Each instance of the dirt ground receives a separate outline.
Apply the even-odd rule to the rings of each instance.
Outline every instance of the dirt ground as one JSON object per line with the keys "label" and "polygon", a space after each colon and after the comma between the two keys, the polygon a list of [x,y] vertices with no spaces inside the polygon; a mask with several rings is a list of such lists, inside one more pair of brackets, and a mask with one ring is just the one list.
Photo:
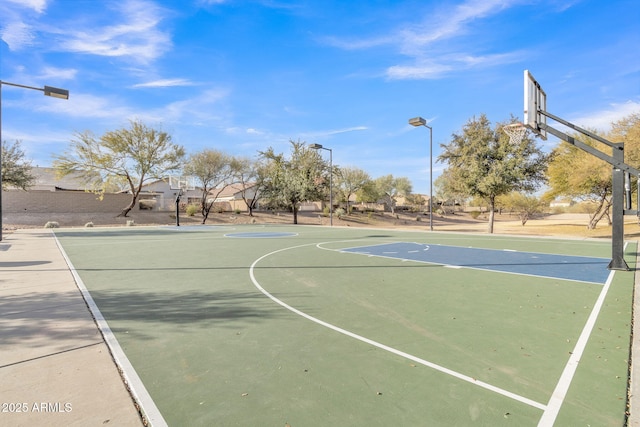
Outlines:
{"label": "dirt ground", "polygon": [[[27,213],[23,214],[3,213],[3,232],[8,233],[19,228],[40,228],[50,221],[57,222],[60,227],[85,227],[89,222],[96,226],[123,226],[130,224],[136,226],[159,225],[176,225],[175,212],[132,211],[128,217],[118,217],[114,214]],[[611,226],[602,220],[595,230],[587,230],[588,214],[564,214],[546,215],[530,220],[523,226],[516,215],[496,214],[494,225],[494,233],[501,234],[606,238],[611,236]],[[340,218],[334,215],[333,226],[350,227],[388,228],[429,231],[429,215],[401,212],[393,215],[389,212],[372,214],[356,213]],[[488,233],[488,219],[486,214],[475,219],[467,213],[459,212],[443,216],[433,213],[433,231],[442,231]],[[293,224],[293,215],[289,212],[272,213],[256,212],[252,218],[247,214],[221,213],[211,214],[206,223],[210,225],[231,224]],[[319,212],[299,212],[297,224],[330,226],[330,218]],[[636,217],[626,217],[625,222],[625,238],[640,238],[640,228]],[[202,217],[198,215],[191,217],[181,212],[180,217],[180,225],[194,225],[202,223]]]}

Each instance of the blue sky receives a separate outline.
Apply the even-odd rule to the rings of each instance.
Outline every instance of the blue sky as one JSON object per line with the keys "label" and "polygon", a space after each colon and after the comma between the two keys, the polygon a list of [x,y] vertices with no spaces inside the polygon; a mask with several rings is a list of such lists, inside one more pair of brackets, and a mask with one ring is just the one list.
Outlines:
{"label": "blue sky", "polygon": [[[429,193],[429,131],[407,125],[409,117],[424,116],[433,128],[433,159],[468,120],[483,113],[494,123],[523,115],[523,70],[530,70],[547,93],[547,111],[584,127],[606,130],[611,122],[640,111],[640,3],[636,0],[407,0],[297,0],[0,0],[0,80],[38,87],[49,85],[70,90],[69,101],[45,97],[34,91],[2,85],[2,140],[20,140],[32,165],[49,166],[53,155],[66,149],[75,132],[89,130],[97,135],[126,126],[133,118],[166,131],[191,154],[207,147],[250,157],[271,146],[278,152],[289,152],[289,139],[321,144],[332,149],[334,164],[362,168],[374,178],[387,174],[409,177],[416,193]],[[559,143],[551,139],[539,142],[547,151]],[[444,166],[434,162],[434,179]]]}

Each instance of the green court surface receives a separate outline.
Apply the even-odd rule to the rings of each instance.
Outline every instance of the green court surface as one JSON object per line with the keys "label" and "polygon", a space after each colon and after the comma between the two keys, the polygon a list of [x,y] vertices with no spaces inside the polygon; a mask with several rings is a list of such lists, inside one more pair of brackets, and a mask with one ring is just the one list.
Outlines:
{"label": "green court surface", "polygon": [[[621,426],[625,419],[634,272],[604,272],[604,279],[576,280],[554,272],[557,265],[569,272],[610,259],[610,241],[543,239],[519,237],[300,226],[205,226],[56,230],[57,238],[167,425],[237,426],[504,426]],[[412,259],[388,250],[388,243],[408,243],[411,254],[435,253],[436,247],[447,248],[448,263]],[[538,260],[545,254],[557,255],[536,265],[541,274],[531,274],[522,260],[512,261],[511,254],[523,252]],[[636,244],[626,247],[626,260],[635,269]],[[477,252],[485,258],[479,261],[468,258]],[[505,264],[516,270],[509,272],[499,271]],[[364,247],[368,253],[345,252]]]}

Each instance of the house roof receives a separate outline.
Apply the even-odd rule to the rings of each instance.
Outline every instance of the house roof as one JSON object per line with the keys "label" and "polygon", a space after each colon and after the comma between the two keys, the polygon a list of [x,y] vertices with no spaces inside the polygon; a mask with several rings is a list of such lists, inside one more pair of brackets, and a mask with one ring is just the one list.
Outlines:
{"label": "house roof", "polygon": [[57,177],[56,174],[55,169],[50,167],[32,167],[31,172],[35,178],[35,184],[29,189],[34,190],[45,190],[54,191],[58,190],[75,191],[83,191],[88,190],[89,186],[85,179],[80,174],[72,173],[63,177]]}
{"label": "house roof", "polygon": [[[231,184],[227,186],[217,195],[217,199],[230,198],[235,196],[239,194],[243,189],[243,185],[239,183]],[[257,183],[248,183],[244,185],[244,189],[249,189],[255,186]],[[219,189],[216,189],[209,191],[215,194],[218,193]]]}

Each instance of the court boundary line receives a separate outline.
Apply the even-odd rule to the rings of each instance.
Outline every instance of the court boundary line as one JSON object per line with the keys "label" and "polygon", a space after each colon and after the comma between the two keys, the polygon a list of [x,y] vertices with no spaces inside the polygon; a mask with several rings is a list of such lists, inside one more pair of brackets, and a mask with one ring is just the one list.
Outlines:
{"label": "court boundary line", "polygon": [[546,405],[541,403],[490,384],[442,366],[394,348],[354,333],[312,316],[294,307],[287,304],[274,296],[261,286],[255,277],[254,272],[256,266],[259,262],[268,257],[277,253],[298,248],[310,246],[317,246],[326,243],[336,243],[334,242],[320,242],[293,246],[276,250],[268,253],[260,257],[253,262],[249,269],[249,274],[252,282],[257,289],[266,296],[273,301],[284,308],[306,319],[339,333],[412,361],[433,369],[437,371],[472,384],[530,406],[534,407],[543,411],[546,409]]}
{"label": "court boundary line", "polygon": [[[348,254],[362,255],[369,257],[377,257],[406,262],[414,262],[420,264],[426,264],[445,267],[446,268],[461,268],[503,274],[508,274],[546,279],[560,280],[564,281],[590,284],[603,286],[607,283],[580,280],[567,278],[547,276],[498,270],[487,268],[454,264],[445,264],[436,262],[408,259],[400,257],[395,257],[386,255],[351,251],[351,249],[358,249],[359,247],[354,247],[339,249],[326,248],[318,246],[321,249]],[[437,245],[413,242],[396,241],[391,243],[412,243],[427,246],[442,246],[455,247],[457,246]],[[475,247],[463,247],[466,249],[474,249],[503,252],[507,250],[479,248]],[[546,255],[553,255],[569,257],[571,255],[564,255],[533,252],[525,252],[528,253]],[[361,247],[371,247],[387,245],[388,243],[380,243],[382,244],[362,246]],[[580,257],[585,258],[603,259],[605,258],[582,256]],[[516,251],[509,251],[523,253],[526,251]],[[338,243],[336,242],[324,242],[327,243]]]}
{"label": "court boundary line", "polygon": [[168,427],[167,423],[161,414],[143,383],[116,338],[71,261],[58,239],[54,231],[51,232],[57,245],[91,314],[111,354],[112,359],[121,375],[124,380],[124,385],[132,398],[133,402],[139,407],[139,410],[148,423],[154,427]]}
{"label": "court boundary line", "polygon": [[[612,270],[598,297],[572,352],[559,379],[540,420],[537,427],[549,427],[553,426],[563,404],[577,369],[594,327],[614,278],[616,270]],[[622,249],[626,251],[627,242]]]}
{"label": "court boundary line", "polygon": [[[476,249],[490,251],[503,252],[517,252],[522,253],[524,252],[532,254],[545,255],[550,255],[565,256],[570,257],[572,256],[584,258],[590,258],[602,260],[602,259],[609,260],[605,258],[593,256],[581,255],[569,255],[553,253],[542,252],[536,251],[523,251],[516,249],[504,249],[486,248],[475,246],[464,246],[450,245],[439,243],[425,243],[394,240],[390,242],[380,243],[366,246],[378,246],[387,245],[391,243],[412,243],[420,245],[431,246],[442,246],[458,248],[471,249]],[[360,247],[356,246],[342,249],[343,250],[356,249]],[[359,241],[357,240],[345,240],[345,242],[352,241]],[[535,238],[533,235],[529,238]],[[600,243],[598,241],[594,243]]]}

